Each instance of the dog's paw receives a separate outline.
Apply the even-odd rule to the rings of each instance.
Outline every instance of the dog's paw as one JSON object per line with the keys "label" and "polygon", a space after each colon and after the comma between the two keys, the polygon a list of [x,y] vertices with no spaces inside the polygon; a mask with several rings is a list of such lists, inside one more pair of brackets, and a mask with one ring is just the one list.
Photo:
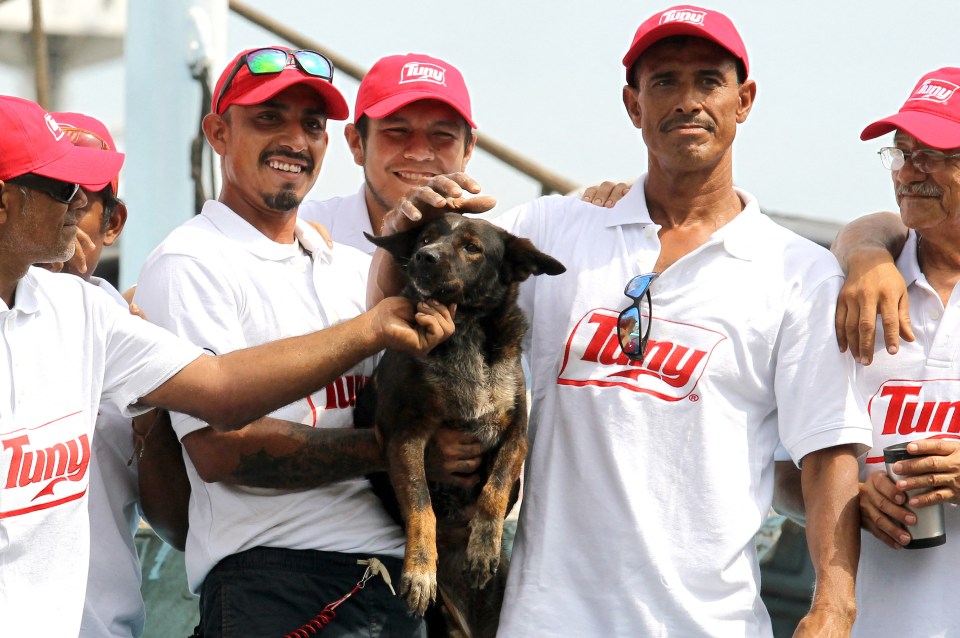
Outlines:
{"label": "dog's paw", "polygon": [[475,518],[471,523],[471,533],[467,548],[466,563],[466,569],[468,582],[473,588],[482,589],[492,578],[499,567],[501,545],[500,538],[502,527],[493,521],[479,521]]}
{"label": "dog's paw", "polygon": [[405,597],[408,606],[411,611],[423,616],[431,603],[435,600],[437,591],[437,580],[435,571],[422,571],[418,572],[403,572],[400,587],[400,594]]}

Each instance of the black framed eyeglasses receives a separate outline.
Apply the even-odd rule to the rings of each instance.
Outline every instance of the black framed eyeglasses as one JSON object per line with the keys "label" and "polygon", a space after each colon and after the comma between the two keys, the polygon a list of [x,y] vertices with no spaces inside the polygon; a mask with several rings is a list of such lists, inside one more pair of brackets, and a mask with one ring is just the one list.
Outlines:
{"label": "black framed eyeglasses", "polygon": [[61,203],[69,204],[76,195],[80,187],[78,183],[71,183],[30,173],[8,179],[7,182],[46,193],[55,200]]}
{"label": "black framed eyeglasses", "polygon": [[[656,272],[634,276],[625,286],[624,294],[634,301],[619,314],[617,326],[619,343],[622,351],[631,361],[638,361],[643,359],[649,338],[652,315],[652,301],[650,289],[652,283],[660,274]],[[645,316],[640,312],[640,304],[645,298],[647,306],[647,312]]]}
{"label": "black framed eyeglasses", "polygon": [[275,48],[264,48],[252,51],[243,56],[238,60],[225,81],[214,103],[214,113],[219,113],[219,105],[223,96],[228,90],[233,80],[241,68],[246,65],[251,74],[256,75],[279,73],[292,64],[308,74],[332,82],[334,67],[331,61],[323,55],[315,51],[309,50],[301,50],[291,51]]}
{"label": "black framed eyeglasses", "polygon": [[910,160],[915,168],[919,171],[927,174],[939,172],[945,168],[947,160],[960,158],[960,154],[948,155],[933,149],[922,149],[915,151],[907,151],[894,147],[883,147],[877,152],[885,169],[896,171],[902,169],[906,161]]}

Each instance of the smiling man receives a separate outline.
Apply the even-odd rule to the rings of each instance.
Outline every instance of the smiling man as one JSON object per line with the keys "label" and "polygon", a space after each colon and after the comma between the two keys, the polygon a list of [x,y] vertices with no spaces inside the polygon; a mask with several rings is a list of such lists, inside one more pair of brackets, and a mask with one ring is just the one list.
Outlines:
{"label": "smiling man", "polygon": [[420,54],[385,56],[373,65],[359,86],[354,113],[354,122],[346,126],[345,135],[356,164],[363,168],[364,182],[357,194],[322,201],[306,201],[300,209],[300,217],[325,225],[335,240],[372,255],[376,247],[363,236],[364,232],[379,236],[384,215],[410,190],[432,177],[465,170],[473,151],[476,140],[469,93],[461,73],[446,61]]}
{"label": "smiling man", "polygon": [[[148,318],[212,352],[220,353],[341,323],[362,313],[369,256],[347,246],[328,247],[311,225],[296,218],[300,202],[316,181],[328,145],[327,120],[347,118],[349,108],[332,82],[333,67],[320,53],[279,48],[244,50],[225,68],[215,88],[211,112],[203,121],[205,136],[221,159],[223,183],[218,201],[207,201],[200,215],[174,231],[149,257],[141,273],[135,299]],[[199,419],[174,413],[171,420],[185,451],[192,490],[185,564],[191,589],[199,594],[203,636],[281,636],[307,623],[326,606],[350,592],[366,571],[358,561],[376,557],[398,578],[404,538],[374,495],[363,474],[381,467],[379,450],[371,431],[352,430],[354,395],[373,370],[374,360],[357,358],[346,372],[325,388],[234,432],[218,432]],[[416,636],[422,632],[421,620],[408,615],[401,599],[394,597],[384,580],[378,577],[337,609],[335,621],[324,631],[336,636],[367,636],[370,627],[382,627],[384,636]]]}

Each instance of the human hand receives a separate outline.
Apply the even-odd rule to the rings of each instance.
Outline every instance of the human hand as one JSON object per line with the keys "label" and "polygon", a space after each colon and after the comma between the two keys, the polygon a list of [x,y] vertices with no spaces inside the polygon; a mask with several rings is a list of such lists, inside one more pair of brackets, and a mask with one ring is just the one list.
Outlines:
{"label": "human hand", "polygon": [[861,252],[847,260],[849,273],[838,297],[835,321],[835,327],[840,351],[844,352],[849,348],[853,358],[864,365],[869,365],[873,359],[877,315],[880,315],[886,349],[891,354],[895,354],[899,346],[899,336],[908,341],[914,340],[909,314],[909,300],[905,283],[890,254],[885,249]]}
{"label": "human hand", "polygon": [[901,477],[896,482],[896,489],[904,492],[916,490],[930,490],[924,493],[910,496],[906,504],[912,508],[923,507],[944,502],[960,503],[960,441],[953,439],[924,439],[910,442],[906,448],[909,453],[921,457],[896,462],[893,467],[894,472]]}
{"label": "human hand", "polygon": [[905,507],[906,495],[896,487],[892,480],[882,470],[869,474],[864,482],[860,483],[859,500],[862,527],[892,549],[897,549],[909,543],[912,538],[903,526],[915,524],[917,520],[915,514]]}
{"label": "human hand", "polygon": [[832,610],[814,605],[810,610],[801,620],[793,634],[794,638],[829,638],[833,637],[840,638],[849,638],[852,628],[855,615],[841,610]]}
{"label": "human hand", "polygon": [[308,221],[307,223],[315,230],[319,233],[329,248],[333,248],[333,242],[332,237],[326,227],[318,222]]}
{"label": "human hand", "polygon": [[96,245],[86,232],[77,227],[76,237],[74,241],[75,247],[73,255],[64,265],[71,272],[81,274],[86,274],[88,266],[86,258],[86,252],[95,249]]}
{"label": "human hand", "polygon": [[456,309],[455,305],[448,307],[433,300],[415,303],[403,297],[389,297],[384,299],[371,309],[374,330],[382,348],[389,348],[420,356],[426,355],[432,348],[452,335],[455,329],[453,318]]}
{"label": "human hand", "polygon": [[581,198],[585,201],[589,202],[596,206],[610,208],[612,207],[630,191],[631,184],[622,182],[618,183],[605,181],[599,185],[591,186],[585,189]]}
{"label": "human hand", "polygon": [[428,479],[435,481],[456,485],[465,489],[470,489],[480,481],[479,469],[482,459],[482,447],[478,439],[472,435],[452,428],[439,428],[428,444],[426,451],[425,468]]}
{"label": "human hand", "polygon": [[448,212],[473,213],[480,213],[488,211],[496,205],[496,200],[490,196],[466,197],[467,193],[477,195],[480,191],[479,183],[464,173],[455,173],[435,176],[420,186],[408,192],[395,208],[391,209],[384,218],[380,235],[389,235],[405,231],[418,226],[423,222],[436,218]]}

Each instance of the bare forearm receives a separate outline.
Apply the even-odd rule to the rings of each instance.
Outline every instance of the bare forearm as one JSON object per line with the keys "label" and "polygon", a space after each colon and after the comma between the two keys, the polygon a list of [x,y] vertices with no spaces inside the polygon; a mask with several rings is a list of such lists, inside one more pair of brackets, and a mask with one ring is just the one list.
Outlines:
{"label": "bare forearm", "polygon": [[312,488],[322,485],[360,477],[386,468],[372,430],[345,428],[315,428],[267,417],[236,431],[220,433],[210,429],[199,430],[184,438],[184,443],[201,477],[208,482],[222,482],[253,487],[288,489]]}
{"label": "bare forearm", "polygon": [[309,395],[332,382],[360,361],[377,353],[383,347],[376,339],[369,312],[359,317],[324,330],[303,336],[285,339],[213,357],[202,356],[188,365],[164,384],[143,398],[144,403],[196,416],[219,429],[229,429],[239,427],[275,409]]}
{"label": "bare forearm", "polygon": [[860,548],[858,493],[858,464],[850,446],[838,446],[809,454],[804,458],[802,468],[802,483],[806,514],[807,541],[816,574],[816,584],[813,606],[827,609],[852,621],[856,612],[855,592],[854,587]]}
{"label": "bare forearm", "polygon": [[385,297],[399,294],[404,285],[402,271],[392,256],[384,249],[378,247],[373,256],[368,277],[367,298],[367,307],[371,308]]}
{"label": "bare forearm", "polygon": [[165,410],[147,413],[154,422],[144,438],[142,451],[138,461],[138,476],[141,505],[144,517],[161,539],[180,551],[184,551],[188,527],[188,507],[191,490],[179,441],[170,424],[169,416]]}
{"label": "bare forearm", "polygon": [[806,525],[806,516],[801,483],[801,473],[794,463],[789,461],[777,461],[775,465],[775,486],[773,507],[777,513],[788,517],[801,525]]}
{"label": "bare forearm", "polygon": [[848,273],[852,259],[885,253],[894,257],[898,256],[903,247],[908,232],[897,213],[881,212],[861,217],[845,225],[838,234],[831,248],[844,272]]}

